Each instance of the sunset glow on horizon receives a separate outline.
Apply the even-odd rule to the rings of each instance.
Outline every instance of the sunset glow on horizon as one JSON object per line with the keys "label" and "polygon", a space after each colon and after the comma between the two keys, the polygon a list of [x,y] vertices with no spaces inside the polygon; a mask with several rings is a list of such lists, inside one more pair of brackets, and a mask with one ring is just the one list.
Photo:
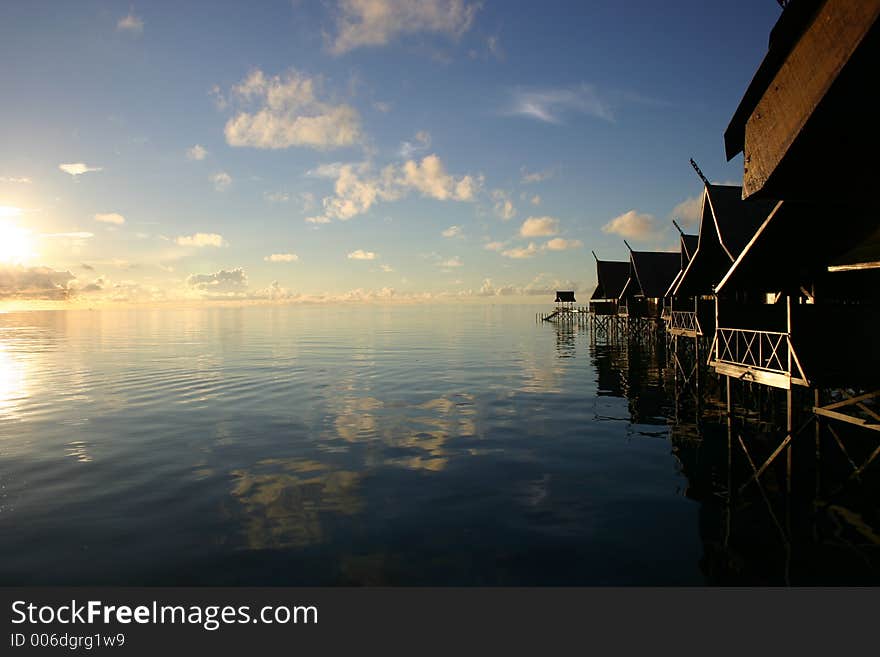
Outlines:
{"label": "sunset glow on horizon", "polygon": [[258,13],[226,1],[209,13],[167,2],[135,4],[90,0],[75,5],[39,1],[2,6],[4,61],[16,62],[0,72],[5,101],[0,109],[0,302],[46,301],[67,305],[225,301],[273,303],[462,301],[539,302],[559,288],[588,293],[596,282],[590,250],[607,259],[626,259],[623,237],[641,249],[675,250],[678,238],[670,219],[695,230],[702,185],[687,162],[693,156],[713,181],[737,179],[742,163],[725,161],[720,136],[731,108],[765,51],[764,29],[779,13],[772,2],[733,3],[709,15],[696,0],[669,7],[646,3],[624,10],[615,3],[482,3],[465,0],[376,0],[374,12],[357,2],[270,2]]}

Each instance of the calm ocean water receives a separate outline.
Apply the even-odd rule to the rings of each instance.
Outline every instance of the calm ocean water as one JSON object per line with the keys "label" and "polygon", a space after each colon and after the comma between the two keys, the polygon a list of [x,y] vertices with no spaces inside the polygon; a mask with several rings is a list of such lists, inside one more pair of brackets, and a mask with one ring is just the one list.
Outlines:
{"label": "calm ocean water", "polygon": [[[9,313],[0,316],[0,584],[434,584],[499,585],[781,583],[787,552],[770,526],[745,528],[738,558],[719,548],[726,521],[717,488],[722,441],[692,440],[686,427],[672,425],[668,387],[655,358],[605,346],[591,346],[586,327],[536,324],[531,306],[266,307]],[[834,582],[865,578],[812,553]]]}

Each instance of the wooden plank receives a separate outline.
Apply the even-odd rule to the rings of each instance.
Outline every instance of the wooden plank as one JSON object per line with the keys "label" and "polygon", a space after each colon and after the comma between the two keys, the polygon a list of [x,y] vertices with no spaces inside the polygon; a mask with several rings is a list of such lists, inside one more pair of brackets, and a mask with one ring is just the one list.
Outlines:
{"label": "wooden plank", "polygon": [[813,410],[815,414],[830,418],[876,431],[880,431],[880,423],[872,423],[862,418],[859,418],[827,409],[827,407],[814,407]]}
{"label": "wooden plank", "polygon": [[828,410],[832,410],[850,405],[876,397],[880,396],[880,390],[877,390],[854,397],[850,397],[844,400],[825,405],[826,406],[821,407]]}
{"label": "wooden plank", "polygon": [[880,0],[827,0],[782,65],[747,121],[745,129],[743,197],[747,198],[762,189],[790,149],[840,73],[880,15]]}
{"label": "wooden plank", "polygon": [[747,366],[734,364],[722,361],[713,360],[708,364],[719,374],[729,376],[736,378],[786,390],[791,388],[791,378],[787,375],[759,370]]}
{"label": "wooden plank", "polygon": [[880,268],[880,261],[873,261],[869,262],[865,262],[840,265],[831,265],[826,268],[830,272],[841,272],[874,269]]}

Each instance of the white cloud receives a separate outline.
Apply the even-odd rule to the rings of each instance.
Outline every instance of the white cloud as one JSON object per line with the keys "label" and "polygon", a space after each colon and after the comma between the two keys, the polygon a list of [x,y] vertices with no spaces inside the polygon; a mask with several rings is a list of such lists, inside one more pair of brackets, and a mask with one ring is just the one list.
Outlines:
{"label": "white cloud", "polygon": [[505,221],[512,219],[516,214],[516,209],[512,202],[508,193],[500,189],[496,189],[491,192],[491,196],[494,202],[493,209],[494,214]]}
{"label": "white cloud", "polygon": [[215,84],[208,92],[212,98],[217,109],[223,111],[228,107],[228,102],[221,88]]}
{"label": "white cloud", "polygon": [[403,141],[398,152],[403,159],[408,159],[419,153],[423,152],[430,148],[431,144],[431,135],[426,131],[420,131],[415,134],[413,141]]}
{"label": "white cloud", "polygon": [[536,206],[540,205],[541,201],[542,200],[540,195],[534,195],[530,200],[531,204],[535,206]]}
{"label": "white cloud", "polygon": [[141,34],[143,32],[144,24],[143,19],[133,14],[133,11],[130,11],[129,14],[122,18],[117,23],[117,31],[125,31],[137,34]]}
{"label": "white cloud", "polygon": [[0,176],[0,183],[26,184],[32,184],[32,179],[28,177],[16,177]]}
{"label": "white cloud", "polygon": [[602,227],[602,231],[606,233],[619,235],[625,238],[640,239],[645,239],[651,236],[655,231],[655,221],[652,215],[644,213],[639,213],[635,210],[631,210],[614,218]]}
{"label": "white cloud", "polygon": [[352,252],[348,253],[347,258],[355,260],[374,260],[378,257],[374,252],[370,252],[359,249]]}
{"label": "white cloud", "polygon": [[568,240],[558,237],[548,241],[545,245],[545,249],[553,251],[559,251],[579,248],[583,246],[582,240]]}
{"label": "white cloud", "polygon": [[273,301],[288,300],[295,299],[297,296],[290,289],[282,287],[277,280],[272,282],[267,288],[256,291],[252,296],[256,299],[267,299]]}
{"label": "white cloud", "polygon": [[76,278],[68,271],[63,272],[54,270],[48,267],[25,267],[20,265],[0,264],[0,298],[58,299],[66,299],[69,294],[69,283]]}
{"label": "white cloud", "polygon": [[473,291],[468,291],[467,295],[474,294],[477,296],[505,296],[522,295],[522,288],[512,285],[495,286],[490,278],[485,278],[479,290],[474,293]]}
{"label": "white cloud", "polygon": [[333,162],[331,163],[324,163],[319,165],[313,169],[308,170],[305,175],[308,177],[319,178],[327,178],[331,179],[336,178],[340,175],[342,168],[347,164],[340,162]]}
{"label": "white cloud", "polygon": [[462,236],[462,231],[460,227],[456,225],[454,225],[442,231],[441,235],[444,237],[449,238],[459,237]]}
{"label": "white cloud", "polygon": [[463,266],[463,262],[461,260],[458,256],[454,256],[446,260],[439,262],[438,265],[443,268],[455,268]]}
{"label": "white cloud", "polygon": [[242,268],[237,268],[230,270],[220,270],[214,273],[206,274],[193,274],[188,277],[186,283],[191,287],[201,291],[221,294],[242,292],[247,286],[247,277]]}
{"label": "white cloud", "polygon": [[555,218],[546,216],[540,217],[528,217],[522,225],[519,232],[522,237],[536,237],[556,235],[559,231],[559,220]]}
{"label": "white cloud", "polygon": [[563,88],[536,90],[517,89],[514,93],[508,113],[535,119],[543,122],[557,124],[562,123],[565,116],[573,113],[584,114],[610,122],[615,119],[609,102],[600,96],[592,85],[583,84],[575,86]]}
{"label": "white cloud", "polygon": [[372,105],[374,109],[382,113],[386,113],[390,112],[392,108],[392,104],[388,102],[382,101],[375,101]]}
{"label": "white cloud", "polygon": [[121,225],[125,223],[125,218],[121,214],[115,213],[100,213],[94,215],[94,219],[99,222],[108,223],[117,225]]}
{"label": "white cloud", "polygon": [[411,160],[405,162],[402,168],[402,178],[399,184],[421,191],[423,195],[440,200],[445,200],[449,199],[463,201],[472,201],[480,183],[469,174],[457,180],[452,176],[446,173],[443,163],[438,156],[431,154],[422,159],[421,163]]}
{"label": "white cloud", "polygon": [[518,247],[502,251],[502,255],[509,258],[518,259],[522,259],[534,257],[539,251],[538,247],[533,243],[529,243],[528,247]]}
{"label": "white cloud", "polygon": [[268,256],[264,257],[264,261],[276,263],[282,262],[286,263],[298,261],[299,259],[298,255],[293,253],[283,253],[279,254],[272,254]]}
{"label": "white cloud", "polygon": [[182,246],[207,247],[209,246],[219,248],[228,245],[221,235],[214,233],[203,233],[199,232],[188,236],[179,236],[174,240],[177,245]]}
{"label": "white cloud", "polygon": [[186,155],[188,159],[193,160],[200,161],[205,159],[208,153],[208,151],[198,143],[186,150]]}
{"label": "white cloud", "polygon": [[70,174],[72,176],[77,176],[85,173],[102,171],[103,167],[91,167],[86,164],[81,162],[75,163],[65,163],[59,165],[59,169],[66,173]]}
{"label": "white cloud", "polygon": [[213,182],[215,190],[219,192],[225,191],[233,182],[232,178],[227,172],[218,172],[209,178]]}
{"label": "white cloud", "polygon": [[241,110],[227,121],[224,131],[227,143],[232,146],[265,149],[282,149],[292,147],[304,147],[326,149],[355,145],[362,140],[359,113],[349,105],[328,103],[318,98],[315,80],[294,70],[289,71],[283,76],[266,77],[261,70],[255,70],[232,90],[232,95],[239,103],[253,111]]}
{"label": "white cloud", "polygon": [[672,211],[672,218],[680,220],[684,227],[695,227],[698,223],[701,217],[702,200],[702,196],[694,196],[686,199],[677,205]]}
{"label": "white cloud", "polygon": [[484,249],[494,251],[501,251],[505,246],[505,242],[493,241],[484,245]]}
{"label": "white cloud", "polygon": [[336,23],[336,33],[330,45],[330,52],[339,55],[359,47],[384,45],[399,35],[421,32],[439,33],[457,37],[468,30],[480,5],[462,0],[340,0]]}
{"label": "white cloud", "polygon": [[533,172],[529,172],[525,167],[521,167],[521,184],[534,184],[551,178],[556,174],[556,169],[550,169]]}
{"label": "white cloud", "polygon": [[394,270],[390,265],[384,264],[380,264],[380,269],[385,273],[390,273],[394,272]]}
{"label": "white cloud", "polygon": [[306,218],[308,222],[319,224],[328,223],[333,220],[347,220],[368,211],[379,201],[392,201],[400,199],[410,190],[418,190],[425,196],[440,200],[472,201],[481,185],[480,179],[467,175],[457,178],[447,173],[441,159],[435,155],[428,155],[420,161],[408,160],[402,166],[388,165],[377,175],[371,174],[369,164],[342,164],[334,188],[334,195],[323,198],[323,214]]}
{"label": "white cloud", "polygon": [[312,223],[329,223],[332,219],[345,220],[366,212],[379,200],[390,200],[397,198],[398,194],[394,189],[392,177],[394,171],[390,168],[386,168],[381,179],[372,178],[366,175],[367,169],[366,165],[359,165],[356,169],[354,165],[347,164],[341,166],[334,188],[335,195],[323,199],[323,214],[305,219]]}

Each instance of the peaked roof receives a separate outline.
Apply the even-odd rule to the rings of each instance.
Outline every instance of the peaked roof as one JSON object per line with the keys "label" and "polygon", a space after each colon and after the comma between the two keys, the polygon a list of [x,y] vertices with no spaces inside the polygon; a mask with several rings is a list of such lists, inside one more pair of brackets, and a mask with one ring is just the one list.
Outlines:
{"label": "peaked roof", "polygon": [[630,263],[627,261],[602,261],[597,259],[596,263],[597,271],[597,286],[590,299],[618,299],[629,277],[630,269]]}
{"label": "peaked roof", "polygon": [[698,235],[692,235],[681,233],[680,237],[681,257],[681,261],[680,270],[670,284],[664,296],[670,296],[683,275],[690,261],[696,252],[698,244]]}
{"label": "peaked roof", "polygon": [[742,199],[742,187],[710,184],[705,186],[702,198],[700,224],[697,249],[669,293],[676,295],[690,295],[710,293],[742,251],[778,202],[769,200]]}
{"label": "peaked roof", "polygon": [[880,234],[877,227],[876,211],[869,207],[833,205],[810,202],[779,201],[715,288],[720,292],[723,288],[776,290],[808,284],[828,274],[829,265],[857,264],[859,260],[870,258],[870,253],[880,253]]}
{"label": "peaked roof", "polygon": [[694,255],[698,246],[699,235],[681,234],[680,238],[682,261],[682,267],[683,269]]}
{"label": "peaked roof", "polygon": [[629,281],[624,291],[629,294],[655,298],[663,297],[670,284],[680,272],[681,254],[677,252],[660,252],[632,251],[630,259],[630,272]]}

